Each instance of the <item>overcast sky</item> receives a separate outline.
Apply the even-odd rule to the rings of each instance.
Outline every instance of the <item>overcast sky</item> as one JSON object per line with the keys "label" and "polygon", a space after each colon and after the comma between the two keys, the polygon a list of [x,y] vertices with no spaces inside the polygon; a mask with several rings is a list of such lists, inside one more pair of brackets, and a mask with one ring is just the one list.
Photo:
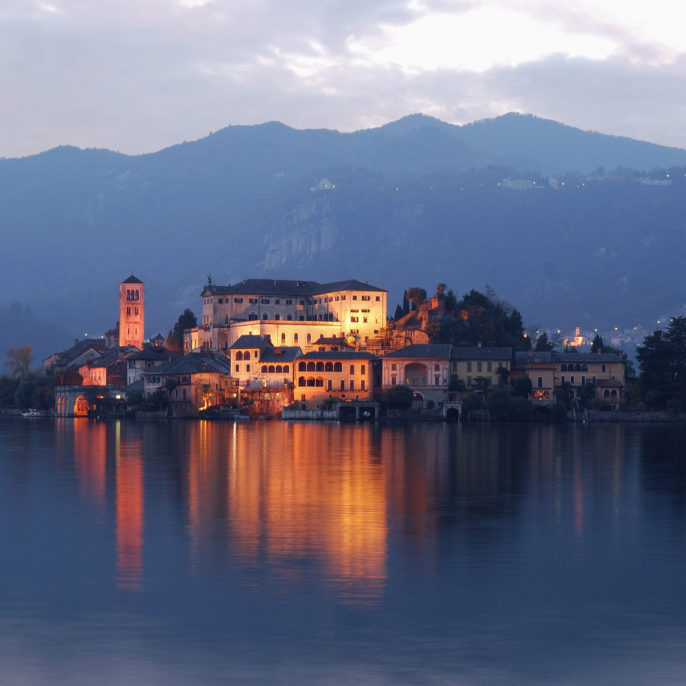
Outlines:
{"label": "overcast sky", "polygon": [[163,0],[0,0],[0,157],[23,156],[62,144],[109,148],[128,153],[148,152],[185,140],[193,140],[230,124],[253,124],[276,119],[297,128],[334,128],[347,131],[376,126],[419,111],[458,124],[517,110],[587,129],[686,147],[686,4],[681,0]]}

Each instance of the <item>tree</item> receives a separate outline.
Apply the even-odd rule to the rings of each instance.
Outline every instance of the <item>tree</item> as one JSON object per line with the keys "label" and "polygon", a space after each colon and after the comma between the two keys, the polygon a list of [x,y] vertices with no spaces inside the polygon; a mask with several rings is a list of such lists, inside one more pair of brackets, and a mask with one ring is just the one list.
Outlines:
{"label": "tree", "polygon": [[592,342],[591,347],[591,353],[603,353],[604,349],[603,341],[599,334],[596,334]]}
{"label": "tree", "polygon": [[400,304],[399,303],[396,307],[394,315],[394,319],[395,321],[399,321],[403,316],[403,310]]}
{"label": "tree", "polygon": [[568,410],[572,408],[574,399],[574,390],[570,382],[564,381],[558,388],[556,392],[556,401],[564,406]]}
{"label": "tree", "polygon": [[434,296],[436,298],[440,298],[444,297],[445,292],[447,288],[447,284],[443,283],[439,283],[436,288]]}
{"label": "tree", "polygon": [[409,386],[402,384],[398,385],[392,386],[382,394],[382,399],[387,408],[392,409],[409,409],[412,404],[414,395],[412,390]]}
{"label": "tree", "polygon": [[407,289],[404,293],[403,298],[403,303],[402,308],[403,316],[409,314],[410,310],[410,304],[407,295]]}
{"label": "tree", "polygon": [[412,309],[417,309],[417,307],[425,301],[427,296],[425,289],[418,287],[410,287],[406,292],[408,301],[410,301],[412,305]]}
{"label": "tree", "polygon": [[536,340],[535,351],[537,352],[548,351],[552,351],[554,346],[552,342],[549,341],[547,333],[543,332]]}
{"label": "tree", "polygon": [[510,389],[506,387],[496,389],[492,392],[488,399],[487,405],[492,419],[501,420],[507,420],[513,405],[513,397]]}
{"label": "tree", "polygon": [[587,383],[580,385],[577,391],[580,406],[584,409],[586,409],[595,396],[595,387],[590,383]]}
{"label": "tree", "polygon": [[686,317],[672,318],[666,330],[657,330],[644,338],[644,344],[637,349],[637,356],[641,372],[639,381],[643,396],[649,406],[664,409],[670,399],[677,399],[683,408],[686,404]]}
{"label": "tree", "polygon": [[195,314],[187,307],[179,317],[173,328],[169,333],[165,345],[167,349],[180,355],[184,353],[184,331],[193,328],[197,326],[197,320]]}
{"label": "tree", "polygon": [[31,344],[26,344],[15,348],[11,348],[6,351],[6,357],[5,366],[10,369],[10,375],[14,378],[23,378],[28,375],[33,358],[33,349]]}
{"label": "tree", "polygon": [[532,392],[532,384],[531,380],[528,376],[524,376],[519,378],[514,381],[512,391],[514,396],[519,397],[525,398],[529,398]]}

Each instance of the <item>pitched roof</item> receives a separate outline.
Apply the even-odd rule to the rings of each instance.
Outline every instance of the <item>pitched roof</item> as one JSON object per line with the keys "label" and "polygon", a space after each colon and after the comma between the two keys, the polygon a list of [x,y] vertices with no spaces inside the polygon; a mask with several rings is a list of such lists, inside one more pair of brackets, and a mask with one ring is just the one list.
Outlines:
{"label": "pitched roof", "polygon": [[278,347],[274,347],[264,348],[261,353],[260,362],[277,362],[275,363],[291,362],[302,355],[302,351],[300,347],[296,346],[282,346]]}
{"label": "pitched roof", "polygon": [[523,366],[534,364],[553,364],[552,353],[549,351],[519,351],[515,353],[515,364]]}
{"label": "pitched roof", "polygon": [[143,284],[143,282],[137,278],[132,274],[132,275],[120,283],[132,283]]}
{"label": "pitched roof", "polygon": [[389,353],[386,357],[399,358],[417,358],[446,359],[450,357],[452,344],[412,344]]}
{"label": "pitched roof", "polygon": [[510,360],[512,356],[512,347],[486,347],[464,346],[453,346],[451,353],[451,359],[458,360]]}
{"label": "pitched roof", "polygon": [[269,335],[264,335],[266,336],[245,334],[240,336],[230,347],[229,349],[238,349],[255,348],[259,349],[272,346],[271,340]]}
{"label": "pitched roof", "polygon": [[320,294],[341,291],[348,291],[352,290],[361,291],[370,291],[387,292],[386,290],[354,279],[326,283],[319,285],[312,290],[312,294]]}
{"label": "pitched roof", "polygon": [[623,388],[624,384],[619,381],[615,379],[597,379],[595,384],[599,387],[608,388]]}
{"label": "pitched roof", "polygon": [[621,362],[623,358],[613,353],[575,353],[552,351],[552,358],[554,362],[567,363],[572,362],[577,363],[604,363]]}
{"label": "pitched roof", "polygon": [[248,279],[232,285],[222,286],[211,284],[205,285],[201,295],[226,295],[230,294],[245,295],[280,296],[286,297],[291,296],[295,298],[346,290],[370,291],[387,292],[386,290],[354,279],[340,281],[323,284],[310,280],[256,279]]}
{"label": "pitched roof", "polygon": [[128,359],[135,360],[154,361],[165,360],[170,361],[178,356],[171,351],[163,347],[149,346],[145,346],[144,348],[128,356]]}
{"label": "pitched roof", "polygon": [[181,357],[166,364],[156,367],[151,367],[141,373],[145,376],[151,375],[160,376],[169,376],[183,374],[189,374],[209,372],[229,373],[230,369],[228,362],[222,359],[216,354],[204,352],[193,352],[188,355]]}
{"label": "pitched roof", "polygon": [[365,360],[378,359],[375,355],[367,352],[347,351],[312,351],[302,356],[302,359],[311,360],[344,360],[367,359]]}

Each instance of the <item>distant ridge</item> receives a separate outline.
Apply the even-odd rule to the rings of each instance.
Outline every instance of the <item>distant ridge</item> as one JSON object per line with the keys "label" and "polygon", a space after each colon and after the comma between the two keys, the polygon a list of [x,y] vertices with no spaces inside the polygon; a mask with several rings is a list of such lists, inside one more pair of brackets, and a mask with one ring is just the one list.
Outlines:
{"label": "distant ridge", "polygon": [[101,333],[113,326],[117,316],[117,283],[130,270],[145,281],[151,331],[168,331],[186,306],[198,310],[200,290],[209,271],[222,284],[249,278],[290,278],[295,274],[321,283],[355,277],[389,289],[391,302],[400,298],[404,288],[417,284],[429,289],[441,280],[457,291],[489,284],[521,310],[525,320],[545,325],[648,321],[686,305],[680,276],[686,259],[683,218],[686,212],[686,151],[578,129],[529,115],[512,114],[459,126],[417,113],[377,128],[345,133],[323,129],[297,130],[278,122],[224,128],[204,138],[143,155],[130,156],[107,150],[63,146],[26,158],[0,159],[0,223],[3,235],[0,310],[16,303],[35,312],[36,320],[59,323],[60,330]]}

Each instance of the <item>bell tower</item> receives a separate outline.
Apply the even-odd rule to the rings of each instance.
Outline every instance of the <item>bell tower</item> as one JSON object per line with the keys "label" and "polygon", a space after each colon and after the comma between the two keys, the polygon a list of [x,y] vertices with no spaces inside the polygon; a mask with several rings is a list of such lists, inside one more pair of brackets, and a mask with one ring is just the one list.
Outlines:
{"label": "bell tower", "polygon": [[119,346],[134,346],[142,350],[144,337],[144,283],[132,275],[120,283],[120,306],[119,329]]}

